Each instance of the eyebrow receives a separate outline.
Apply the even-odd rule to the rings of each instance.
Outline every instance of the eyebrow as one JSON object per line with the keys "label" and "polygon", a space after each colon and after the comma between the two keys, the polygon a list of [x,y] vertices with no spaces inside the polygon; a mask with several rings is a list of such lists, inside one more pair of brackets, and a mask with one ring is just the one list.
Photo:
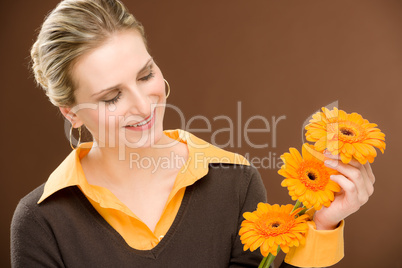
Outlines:
{"label": "eyebrow", "polygon": [[[113,86],[102,90],[98,92],[91,95],[91,97],[93,97],[107,91],[109,91],[116,88],[120,86],[120,84]],[[141,73],[147,69],[152,61],[153,61],[153,60],[152,56],[147,62],[139,71],[137,74],[137,75]]]}

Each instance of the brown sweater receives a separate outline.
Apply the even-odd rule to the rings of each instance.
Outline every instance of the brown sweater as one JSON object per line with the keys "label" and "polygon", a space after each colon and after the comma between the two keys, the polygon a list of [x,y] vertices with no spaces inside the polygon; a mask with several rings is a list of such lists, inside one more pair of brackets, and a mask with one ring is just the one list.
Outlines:
{"label": "brown sweater", "polygon": [[[136,250],[127,245],[125,241],[97,212],[78,187],[74,186],[60,190],[38,205],[37,202],[42,194],[44,185],[37,188],[19,202],[12,221],[11,230],[11,255],[12,267],[117,267],[121,268],[128,267],[192,267],[258,267],[262,257],[258,249],[254,252],[244,251],[238,234],[243,212],[256,210],[258,202],[266,202],[266,192],[258,171],[252,166],[229,164],[210,164],[209,173],[202,179],[187,188],[178,213],[171,227],[166,235],[156,247],[150,250]],[[295,267],[288,264],[282,263],[281,268]]]}

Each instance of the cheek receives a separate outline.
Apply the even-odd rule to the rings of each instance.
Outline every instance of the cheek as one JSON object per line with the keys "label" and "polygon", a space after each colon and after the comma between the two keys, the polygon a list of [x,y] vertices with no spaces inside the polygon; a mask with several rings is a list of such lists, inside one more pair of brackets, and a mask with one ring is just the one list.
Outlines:
{"label": "cheek", "polygon": [[[152,88],[152,92],[154,95],[163,96],[165,95],[165,92],[167,92],[167,88],[166,90],[164,89],[168,87],[167,86],[164,81],[163,75],[159,68],[157,66],[155,69],[155,76],[153,79]],[[160,99],[159,102],[161,101]]]}
{"label": "cheek", "polygon": [[[104,124],[106,116],[105,117],[105,113],[100,112],[99,108],[95,110],[91,110],[83,112],[79,114],[77,114],[80,118],[85,126],[91,131],[96,131],[96,130],[100,124]],[[102,115],[103,113],[103,117]]]}
{"label": "cheek", "polygon": [[154,78],[153,82],[151,83],[150,84],[150,95],[158,96],[159,98],[158,102],[161,102],[161,98],[165,95],[165,83],[162,76],[161,75],[159,76]]}

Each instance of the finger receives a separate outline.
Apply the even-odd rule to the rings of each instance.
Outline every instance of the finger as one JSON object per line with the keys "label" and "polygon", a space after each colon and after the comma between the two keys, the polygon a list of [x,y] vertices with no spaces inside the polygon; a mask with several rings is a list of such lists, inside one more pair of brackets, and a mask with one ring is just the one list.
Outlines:
{"label": "finger", "polygon": [[[360,170],[364,183],[365,183],[368,195],[370,196],[373,194],[374,190],[373,184],[374,182],[374,175],[371,170],[371,166],[370,166],[369,162],[363,165],[358,161],[356,159],[352,158],[350,162],[348,164],[357,168]],[[369,175],[368,170],[369,167],[370,174],[372,175]]]}
{"label": "finger", "polygon": [[348,165],[349,164],[359,169],[363,168],[363,165],[355,159],[353,158],[349,161]]}
{"label": "finger", "polygon": [[[369,195],[370,197],[374,191],[373,182],[373,180],[368,173],[366,167],[356,160],[354,159],[350,159],[352,160],[348,163],[351,165],[359,169],[361,173],[363,180],[366,186],[367,192]],[[367,161],[366,165],[368,163]]]}
{"label": "finger", "polygon": [[340,156],[338,155],[331,155],[333,154],[328,151],[324,151],[324,155],[326,158],[340,160]]}
{"label": "finger", "polygon": [[360,202],[358,196],[358,191],[356,185],[351,181],[349,179],[342,175],[331,175],[330,178],[335,182],[339,184],[339,185],[342,189],[346,199],[347,205],[347,209],[349,209],[353,211],[354,212],[358,210],[360,206]]}
{"label": "finger", "polygon": [[325,165],[330,168],[335,169],[354,183],[356,188],[358,197],[361,201],[361,205],[367,202],[368,198],[373,192],[373,188],[371,183],[368,178],[364,179],[363,175],[361,170],[351,165],[345,164],[340,161],[334,160],[326,160]]}
{"label": "finger", "polygon": [[344,175],[350,179],[354,180],[358,178],[360,175],[360,169],[357,168],[351,165],[345,164],[338,160],[334,160],[332,159],[330,160],[326,160],[324,161],[324,165],[335,170],[336,170]]}
{"label": "finger", "polygon": [[[340,156],[338,155],[333,155],[329,152],[328,151],[324,152],[324,154],[325,157],[330,159],[341,160]],[[360,169],[363,165],[358,162],[358,161],[353,158],[349,161],[348,165],[349,164],[355,167]]]}
{"label": "finger", "polygon": [[370,164],[368,161],[367,163],[363,165],[368,175],[370,180],[371,180],[374,185],[375,181],[375,177]]}

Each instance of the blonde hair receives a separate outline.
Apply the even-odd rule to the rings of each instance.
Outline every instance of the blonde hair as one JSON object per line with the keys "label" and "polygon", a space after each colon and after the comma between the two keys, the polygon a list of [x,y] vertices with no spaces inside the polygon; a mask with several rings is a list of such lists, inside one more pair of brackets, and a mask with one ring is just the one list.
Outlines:
{"label": "blonde hair", "polygon": [[47,16],[41,28],[36,41],[31,49],[32,67],[37,83],[42,87],[52,104],[59,107],[71,107],[75,104],[74,85],[71,73],[72,67],[79,57],[90,50],[99,46],[103,43],[114,33],[124,30],[135,30],[140,33],[147,48],[147,45],[144,29],[141,23],[135,19],[135,18],[119,0],[64,0]]}

